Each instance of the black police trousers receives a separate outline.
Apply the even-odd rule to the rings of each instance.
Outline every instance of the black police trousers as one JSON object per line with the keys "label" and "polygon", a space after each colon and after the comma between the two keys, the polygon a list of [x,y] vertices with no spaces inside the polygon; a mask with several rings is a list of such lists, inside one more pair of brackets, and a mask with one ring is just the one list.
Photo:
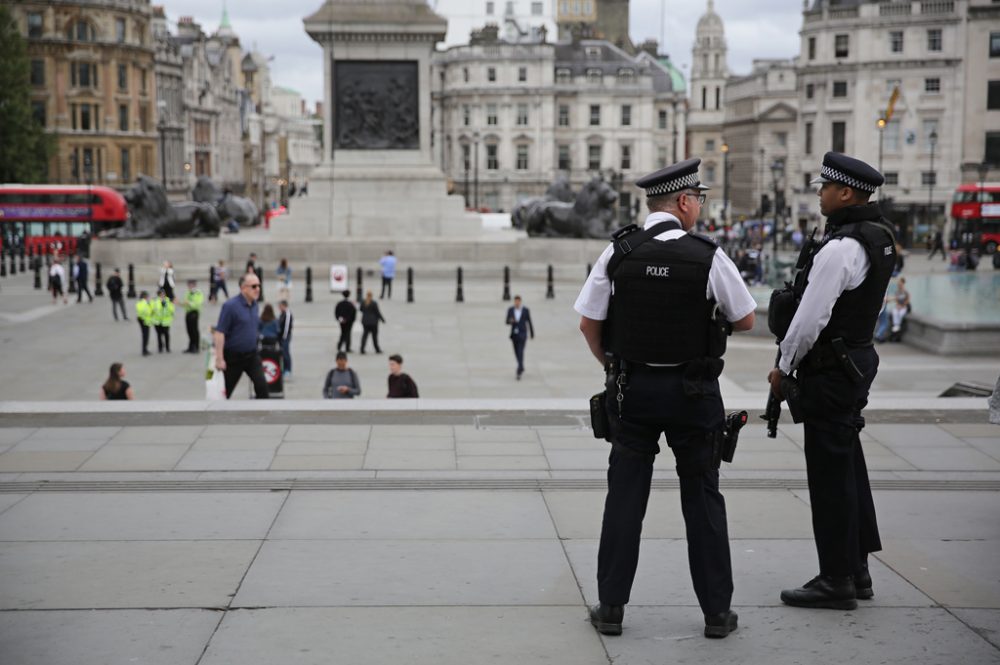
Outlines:
{"label": "black police trousers", "polygon": [[877,373],[878,356],[873,347],[851,350],[850,356],[865,378],[855,383],[839,365],[814,371],[800,366],[798,376],[804,420],[805,452],[813,527],[821,574],[843,577],[854,574],[866,560],[869,553],[882,550],[865,459],[859,436],[864,423],[861,412],[866,405],[870,387]]}
{"label": "black police trousers", "polygon": [[598,558],[598,589],[600,602],[610,605],[628,604],[638,561],[642,523],[647,507],[655,455],[659,452],[658,439],[663,432],[675,458],[688,545],[689,566],[695,592],[704,614],[716,614],[730,609],[733,586],[725,501],[718,488],[719,473],[712,463],[712,446],[707,437],[724,426],[724,412],[717,380],[703,382],[704,396],[696,397],[685,395],[682,368],[650,368],[640,366],[630,370],[619,416],[616,387],[609,387],[607,401],[613,447],[609,458],[608,485]]}

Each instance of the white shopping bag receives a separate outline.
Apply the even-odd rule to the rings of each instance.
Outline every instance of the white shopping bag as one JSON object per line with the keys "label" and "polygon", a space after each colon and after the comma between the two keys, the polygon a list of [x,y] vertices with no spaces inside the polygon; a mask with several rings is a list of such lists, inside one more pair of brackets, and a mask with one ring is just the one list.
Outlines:
{"label": "white shopping bag", "polygon": [[223,371],[212,368],[207,370],[205,386],[206,392],[206,400],[211,401],[226,400],[225,379]]}

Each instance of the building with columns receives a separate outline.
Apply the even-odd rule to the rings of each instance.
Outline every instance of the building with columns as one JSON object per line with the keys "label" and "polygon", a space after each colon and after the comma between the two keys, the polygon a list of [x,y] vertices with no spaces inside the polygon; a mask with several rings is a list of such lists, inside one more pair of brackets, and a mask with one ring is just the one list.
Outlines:
{"label": "building with columns", "polygon": [[473,2],[469,0],[431,0],[429,4],[435,13],[448,20],[446,38],[439,48],[468,44],[472,33],[488,24],[496,25],[503,40],[511,43],[523,41],[532,42],[545,38],[554,39],[557,33],[554,5],[557,0],[489,0]]}
{"label": "building with columns", "polygon": [[152,11],[152,31],[156,50],[154,62],[157,103],[157,119],[156,128],[159,135],[159,168],[155,173],[165,185],[168,197],[173,200],[183,200],[189,197],[188,176],[184,168],[186,163],[185,145],[184,66],[179,44],[172,39],[168,28],[166,16],[162,6],[153,6]]}

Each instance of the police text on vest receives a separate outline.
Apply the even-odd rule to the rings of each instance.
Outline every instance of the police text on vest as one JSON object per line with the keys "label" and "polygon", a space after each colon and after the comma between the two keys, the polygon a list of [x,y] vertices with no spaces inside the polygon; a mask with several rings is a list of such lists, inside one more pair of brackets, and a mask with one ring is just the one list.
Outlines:
{"label": "police text on vest", "polygon": [[647,265],[645,275],[653,277],[669,277],[670,266],[653,266]]}

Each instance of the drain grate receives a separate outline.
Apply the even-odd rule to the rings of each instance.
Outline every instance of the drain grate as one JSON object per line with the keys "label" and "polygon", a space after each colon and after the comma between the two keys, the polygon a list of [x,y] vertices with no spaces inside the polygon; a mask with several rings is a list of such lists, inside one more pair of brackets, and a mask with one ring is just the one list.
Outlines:
{"label": "drain grate", "polygon": [[993,392],[993,387],[979,382],[966,382],[962,381],[954,384],[938,396],[941,397],[979,397],[988,398],[992,396]]}

